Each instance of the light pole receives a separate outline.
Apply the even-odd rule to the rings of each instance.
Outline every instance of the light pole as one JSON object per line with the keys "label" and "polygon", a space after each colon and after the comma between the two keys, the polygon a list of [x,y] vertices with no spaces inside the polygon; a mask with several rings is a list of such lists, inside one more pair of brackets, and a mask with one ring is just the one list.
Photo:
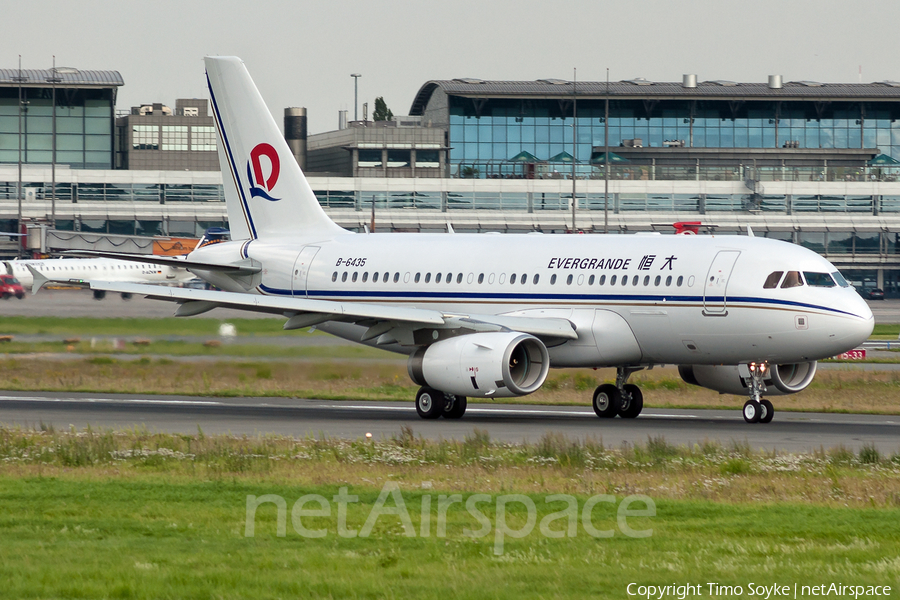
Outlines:
{"label": "light pole", "polygon": [[67,67],[55,67],[55,54],[53,57],[53,66],[51,70],[51,76],[46,80],[52,84],[52,149],[51,172],[51,184],[52,188],[51,195],[51,227],[55,230],[56,202],[56,176],[57,144],[57,134],[56,85],[62,81],[60,74],[76,74],[80,71],[76,69]]}
{"label": "light pole", "polygon": [[[18,75],[14,79],[18,84],[18,169],[17,192],[18,213],[17,216],[17,233],[22,234],[22,225],[23,221],[22,206],[23,183],[22,182],[23,142],[22,138],[23,132],[24,101],[22,84],[25,80],[22,74],[21,59],[21,55],[19,55],[19,60]],[[17,258],[22,258],[22,246],[20,237],[20,242],[17,247]]]}
{"label": "light pole", "polygon": [[351,74],[351,76],[354,80],[354,121],[358,121],[358,79],[362,75],[358,73]]}

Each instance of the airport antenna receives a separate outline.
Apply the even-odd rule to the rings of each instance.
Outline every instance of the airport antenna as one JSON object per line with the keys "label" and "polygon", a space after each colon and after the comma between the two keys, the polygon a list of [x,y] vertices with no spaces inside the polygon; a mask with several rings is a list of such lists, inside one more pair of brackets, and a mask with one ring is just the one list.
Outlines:
{"label": "airport antenna", "polygon": [[576,233],[576,207],[577,203],[576,188],[576,156],[577,152],[576,148],[577,110],[577,95],[576,91],[577,79],[577,68],[573,68],[573,122],[572,126],[573,130],[572,143],[573,152],[572,153],[572,232]]}

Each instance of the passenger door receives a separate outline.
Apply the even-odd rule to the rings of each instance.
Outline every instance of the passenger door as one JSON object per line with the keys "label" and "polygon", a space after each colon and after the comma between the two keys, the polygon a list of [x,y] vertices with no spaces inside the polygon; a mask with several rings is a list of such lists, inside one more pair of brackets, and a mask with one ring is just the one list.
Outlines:
{"label": "passenger door", "polygon": [[735,263],[740,253],[736,250],[723,250],[718,252],[711,264],[704,283],[704,307],[703,314],[707,316],[727,316],[727,286]]}
{"label": "passenger door", "polygon": [[307,292],[307,285],[309,270],[316,254],[319,250],[319,247],[311,246],[307,246],[302,249],[294,263],[293,271],[291,279],[292,284],[292,294],[295,296],[306,296]]}

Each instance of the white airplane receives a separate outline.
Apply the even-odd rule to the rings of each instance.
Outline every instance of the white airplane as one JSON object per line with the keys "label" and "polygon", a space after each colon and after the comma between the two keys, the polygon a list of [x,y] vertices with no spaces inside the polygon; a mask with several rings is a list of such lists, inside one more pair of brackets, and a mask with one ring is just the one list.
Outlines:
{"label": "white airplane", "polygon": [[323,212],[241,60],[233,57],[206,58],[207,75],[219,137],[220,163],[227,182],[226,197],[232,240],[197,248],[181,264],[224,291],[182,289],[93,281],[92,289],[141,294],[179,303],[176,314],[184,317],[224,307],[284,315],[286,330],[315,326],[338,337],[408,355],[408,372],[420,388],[414,401],[418,414],[424,419],[463,417],[468,397],[514,397],[533,393],[542,386],[551,367],[616,367],[616,381],[596,388],[592,404],[598,417],[637,417],[644,403],[640,388],[627,382],[631,373],[657,365],[676,364],[685,381],[721,392],[748,396],[742,413],[747,422],[770,422],[775,409],[762,395],[795,394],[809,385],[816,372],[816,361],[857,347],[872,333],[874,320],[869,307],[829,261],[808,249],[785,242],[748,236],[408,234],[353,234],[339,227]]}
{"label": "white airplane", "polygon": [[[60,258],[58,259],[32,259],[3,261],[2,266],[6,273],[17,278],[23,287],[34,286],[36,281],[38,288],[47,281],[62,283],[80,284],[93,279],[108,281],[143,283],[183,283],[196,277],[184,268],[168,265],[160,265],[153,262],[138,262],[104,258]],[[106,290],[94,289],[93,295],[99,301],[105,297]],[[128,292],[121,292],[122,299],[130,299],[133,295]]]}

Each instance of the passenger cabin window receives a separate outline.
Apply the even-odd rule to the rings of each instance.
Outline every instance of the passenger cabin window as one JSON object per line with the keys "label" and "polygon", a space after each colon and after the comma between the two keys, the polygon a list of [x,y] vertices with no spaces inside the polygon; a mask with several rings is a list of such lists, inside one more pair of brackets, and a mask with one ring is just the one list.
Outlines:
{"label": "passenger cabin window", "polygon": [[442,272],[441,274],[440,272],[436,274],[435,279],[435,283],[441,283],[442,277]]}
{"label": "passenger cabin window", "polygon": [[399,281],[399,276],[400,276],[399,272],[394,273],[393,282],[396,283]]}
{"label": "passenger cabin window", "polygon": [[788,271],[781,285],[781,288],[789,288],[802,286],[803,282],[799,271]]}
{"label": "passenger cabin window", "polygon": [[338,276],[338,272],[336,270],[333,274],[332,278],[332,282],[336,282]]}
{"label": "passenger cabin window", "polygon": [[772,289],[776,288],[783,274],[783,271],[777,271],[770,273],[764,284],[764,289]]}
{"label": "passenger cabin window", "polygon": [[429,272],[430,273],[426,273],[424,282],[426,283],[426,284],[430,282],[431,278],[431,273]]}
{"label": "passenger cabin window", "polygon": [[463,274],[461,273],[460,272],[457,276],[457,284],[459,284],[462,282]]}
{"label": "passenger cabin window", "polygon": [[551,285],[555,285],[557,277],[557,275],[552,273],[550,281]]}
{"label": "passenger cabin window", "polygon": [[[616,284],[617,279],[617,275],[612,275],[610,279],[610,284],[611,286]],[[602,283],[601,284],[602,286]]]}
{"label": "passenger cabin window", "polygon": [[533,278],[533,283],[534,285],[538,284],[539,280],[539,275],[537,274],[535,274]]}
{"label": "passenger cabin window", "polygon": [[834,281],[828,273],[810,272],[802,272],[807,285],[815,287],[835,287]]}

